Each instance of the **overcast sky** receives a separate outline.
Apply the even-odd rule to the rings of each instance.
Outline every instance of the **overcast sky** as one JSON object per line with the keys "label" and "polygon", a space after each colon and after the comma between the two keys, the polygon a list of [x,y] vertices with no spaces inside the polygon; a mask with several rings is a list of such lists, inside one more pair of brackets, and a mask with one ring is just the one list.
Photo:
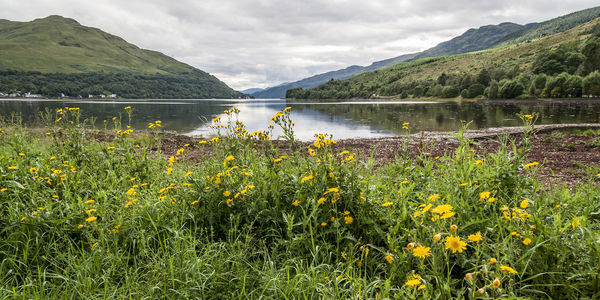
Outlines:
{"label": "overcast sky", "polygon": [[214,75],[235,89],[241,90],[253,87],[264,88],[352,65],[367,65],[375,61],[423,50],[461,34],[469,28],[509,21],[522,24],[542,21],[582,9],[600,5],[600,1],[578,0],[481,0],[469,1],[461,0],[445,1],[423,0],[418,1],[398,0],[394,1],[376,0],[214,0],[90,0],[0,0],[0,18],[18,21],[28,21],[54,14],[76,19],[81,24],[98,28],[121,37],[142,48],[156,50]]}

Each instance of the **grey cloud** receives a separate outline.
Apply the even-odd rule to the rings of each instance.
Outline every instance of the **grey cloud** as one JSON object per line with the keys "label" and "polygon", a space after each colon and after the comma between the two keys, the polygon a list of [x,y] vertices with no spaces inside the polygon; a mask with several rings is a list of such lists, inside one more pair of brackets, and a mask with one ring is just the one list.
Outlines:
{"label": "grey cloud", "polygon": [[183,0],[177,1],[155,0],[106,0],[88,1],[62,0],[46,1],[42,0],[24,1],[0,0],[0,18],[24,21],[55,14],[74,18],[84,25],[96,27],[119,36],[143,48],[157,50],[217,76],[234,88],[265,87],[296,80],[319,73],[341,68],[354,64],[367,65],[374,61],[423,50],[462,33],[469,28],[509,21],[523,23],[540,21],[593,6],[590,1],[528,0],[437,1],[431,0],[412,1],[404,0],[391,1],[381,0],[306,0],[302,1],[260,0]]}

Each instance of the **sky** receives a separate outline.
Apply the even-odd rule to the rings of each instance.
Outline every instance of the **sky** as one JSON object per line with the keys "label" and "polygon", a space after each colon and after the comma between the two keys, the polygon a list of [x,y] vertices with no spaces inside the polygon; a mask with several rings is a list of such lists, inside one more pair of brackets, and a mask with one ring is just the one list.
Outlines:
{"label": "sky", "polygon": [[234,89],[265,88],[353,65],[368,65],[373,62],[427,49],[461,34],[470,28],[505,22],[525,23],[538,22],[576,11],[600,5],[600,1],[580,0],[487,0],[469,1],[461,0],[445,1],[423,0],[418,1],[398,0],[139,0],[28,0],[24,1],[0,0],[0,19],[27,21],[52,15],[58,15],[73,18],[83,25],[94,27],[118,36],[144,49],[156,50],[216,76]]}

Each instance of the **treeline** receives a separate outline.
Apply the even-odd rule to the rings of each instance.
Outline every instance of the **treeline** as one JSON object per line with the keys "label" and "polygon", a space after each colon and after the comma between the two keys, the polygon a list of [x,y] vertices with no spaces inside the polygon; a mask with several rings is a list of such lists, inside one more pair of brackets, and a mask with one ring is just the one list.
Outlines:
{"label": "treeline", "polygon": [[173,75],[164,75],[160,74],[148,75],[117,73],[73,73],[69,74],[59,73],[51,73],[29,72],[10,70],[0,71],[0,92],[6,93],[23,92],[29,92],[35,94],[40,94],[47,97],[58,97],[62,94],[69,97],[87,97],[88,95],[115,94],[122,98],[157,98],[164,99],[221,98],[239,98],[242,94],[230,88],[215,77],[200,71]]}
{"label": "treeline", "polygon": [[592,31],[592,36],[583,43],[577,41],[565,43],[556,48],[543,50],[539,52],[530,67],[523,69],[517,64],[510,66],[491,66],[472,73],[443,73],[435,79],[430,79],[407,81],[402,80],[402,73],[392,71],[385,73],[384,79],[374,84],[366,84],[357,80],[332,80],[325,84],[313,89],[305,90],[300,88],[287,90],[286,98],[307,99],[330,99],[371,98],[379,96],[396,96],[402,98],[434,97],[447,98],[452,98],[460,96],[464,98],[475,98],[482,97],[491,99],[502,98],[506,99],[517,98],[566,98],[588,96],[600,96],[600,25],[596,25]]}

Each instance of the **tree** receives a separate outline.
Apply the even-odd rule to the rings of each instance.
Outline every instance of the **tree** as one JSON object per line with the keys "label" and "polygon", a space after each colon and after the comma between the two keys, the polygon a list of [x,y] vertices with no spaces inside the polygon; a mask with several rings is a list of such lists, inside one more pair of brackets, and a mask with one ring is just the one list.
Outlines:
{"label": "tree", "polygon": [[586,76],[583,80],[583,94],[585,95],[600,96],[600,72],[598,71],[594,71]]}
{"label": "tree", "polygon": [[498,94],[499,86],[497,81],[496,80],[492,80],[490,83],[489,89],[487,97],[490,99],[494,99],[498,98]]}
{"label": "tree", "polygon": [[488,86],[490,82],[491,79],[490,74],[488,70],[484,68],[485,69],[480,70],[480,71],[478,74],[476,79],[477,83],[478,83],[484,86]]}
{"label": "tree", "polygon": [[457,87],[453,86],[445,86],[442,90],[441,96],[444,98],[453,98],[458,96],[459,95],[459,91]]}
{"label": "tree", "polygon": [[501,98],[509,99],[516,98],[522,94],[524,90],[524,86],[517,80],[513,80],[503,79],[499,84],[499,94]]}
{"label": "tree", "polygon": [[484,84],[476,83],[469,86],[467,95],[469,99],[470,98],[475,98],[484,94],[485,88]]}
{"label": "tree", "polygon": [[446,83],[448,76],[447,77],[446,73],[442,73],[437,79],[437,83],[443,86],[447,84]]}

